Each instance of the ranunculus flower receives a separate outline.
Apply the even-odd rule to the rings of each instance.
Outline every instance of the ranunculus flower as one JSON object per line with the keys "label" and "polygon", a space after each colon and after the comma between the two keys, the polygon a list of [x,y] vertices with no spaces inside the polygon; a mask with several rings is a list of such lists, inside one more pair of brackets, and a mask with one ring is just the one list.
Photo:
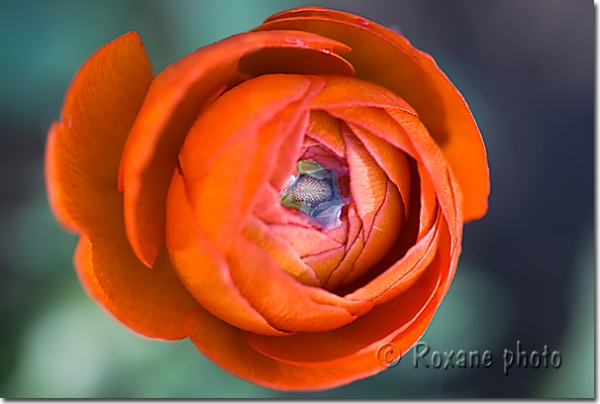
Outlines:
{"label": "ranunculus flower", "polygon": [[332,388],[385,370],[378,348],[389,342],[404,353],[422,336],[451,284],[461,249],[463,222],[482,217],[487,209],[489,178],[485,150],[478,128],[462,96],[429,56],[413,48],[405,37],[357,16],[312,6],[275,14],[253,31],[228,38],[183,57],[155,77],[138,34],[128,33],[100,48],[78,71],[67,93],[60,122],[50,128],[45,166],[50,201],[59,222],[80,235],[74,263],[83,286],[98,302],[129,328],[150,338],[175,340],[187,337],[210,359],[240,377],[270,388],[300,390]]}

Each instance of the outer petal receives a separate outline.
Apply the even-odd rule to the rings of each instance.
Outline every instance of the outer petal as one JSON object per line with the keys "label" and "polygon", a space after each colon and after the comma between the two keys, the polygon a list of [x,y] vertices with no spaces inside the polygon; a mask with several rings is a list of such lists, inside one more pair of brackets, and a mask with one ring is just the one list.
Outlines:
{"label": "outer petal", "polygon": [[[330,367],[346,362],[351,362],[366,354],[374,355],[378,344],[400,336],[412,326],[420,322],[430,323],[430,316],[437,306],[435,299],[446,268],[438,266],[442,261],[438,260],[430,265],[424,275],[408,290],[393,300],[378,306],[351,324],[328,332],[316,333],[298,333],[288,337],[276,338],[249,334],[248,339],[251,346],[262,353],[273,358],[287,363],[315,368]],[[412,340],[409,346],[417,341]]]}
{"label": "outer petal", "polygon": [[347,13],[315,7],[306,7],[283,12],[271,17],[255,30],[269,30],[292,29],[316,33],[343,42],[354,50],[345,56],[355,67],[357,76],[392,90],[401,96],[414,107],[450,163],[464,194],[464,221],[477,219],[485,215],[490,187],[486,153],[478,128],[466,103],[461,95],[429,55],[415,49],[407,39],[377,24]]}
{"label": "outer petal", "polygon": [[444,286],[449,280],[448,273],[442,270],[448,266],[448,238],[440,257],[409,291],[385,305],[379,306],[350,325],[329,332],[313,333],[301,333],[286,337],[271,338],[242,332],[218,320],[200,309],[192,313],[186,320],[186,329],[196,346],[219,365],[239,376],[264,386],[284,390],[310,390],[332,388],[385,370],[377,358],[377,350],[383,343],[392,342],[403,352],[407,352],[423,333],[431,320],[445,292]]}
{"label": "outer petal", "polygon": [[[300,59],[295,66],[298,72],[309,73],[336,72],[340,74],[353,74],[352,68],[336,54],[350,50],[346,46],[330,39],[303,32],[280,31],[274,32],[240,34],[198,50],[167,67],[154,81],[129,136],[121,165],[120,183],[124,191],[127,233],[136,255],[147,265],[151,266],[164,240],[165,202],[170,177],[177,162],[177,155],[185,137],[201,109],[217,97],[224,89],[232,87],[251,74],[257,74],[252,57],[258,51],[270,48],[286,48],[301,49],[309,53],[316,52],[320,61],[318,65],[311,64],[312,57]],[[263,74],[282,67],[277,63],[293,56],[284,52],[275,58],[263,60]],[[249,72],[238,71],[239,64],[248,68]]]}
{"label": "outer petal", "polygon": [[266,387],[282,390],[312,390],[333,388],[360,379],[368,377],[385,369],[378,364],[375,355],[369,355],[356,362],[346,363],[334,368],[314,369],[306,367],[300,367],[278,361],[263,355],[249,346],[246,340],[247,333],[229,325],[202,309],[197,309],[186,320],[186,330],[189,334],[192,341],[207,357],[228,371],[244,379]]}
{"label": "outer petal", "polygon": [[186,336],[183,326],[183,318],[197,304],[180,283],[165,255],[161,255],[154,271],[149,270],[137,260],[127,241],[123,219],[123,198],[117,189],[117,178],[120,156],[127,136],[153,76],[144,48],[138,35],[131,32],[100,48],[82,67],[71,84],[65,100],[60,124],[53,124],[49,136],[46,159],[46,170],[49,198],[56,215],[69,227],[79,233],[81,238],[75,258],[75,264],[82,282],[93,297],[130,328],[147,336],[166,339],[180,339]]}
{"label": "outer petal", "polygon": [[117,194],[117,175],[120,159],[127,136],[153,77],[152,69],[140,38],[136,33],[129,33],[103,46],[84,63],[71,83],[64,101],[60,123],[53,124],[49,133],[45,162],[46,180],[51,207],[61,222],[71,229],[80,228],[90,229],[103,224],[103,218],[96,213],[106,211],[105,204]]}
{"label": "outer petal", "polygon": [[111,313],[131,329],[148,337],[169,340],[175,340],[188,337],[183,328],[184,318],[191,310],[199,306],[185,289],[173,269],[164,249],[160,253],[154,268],[149,269],[141,263],[133,253],[127,242],[123,229],[120,235],[103,236],[94,234],[88,239],[83,234],[79,243],[75,259],[75,265],[79,278],[88,292]]}

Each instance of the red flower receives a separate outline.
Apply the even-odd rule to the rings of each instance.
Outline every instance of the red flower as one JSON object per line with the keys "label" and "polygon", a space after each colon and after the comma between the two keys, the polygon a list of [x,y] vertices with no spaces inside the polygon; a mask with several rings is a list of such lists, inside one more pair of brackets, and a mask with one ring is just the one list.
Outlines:
{"label": "red flower", "polygon": [[463,98],[429,56],[413,48],[404,37],[360,17],[313,6],[279,13],[251,32],[237,35],[198,50],[171,65],[155,78],[138,34],[129,33],[102,47],[81,67],[67,93],[60,122],[51,125],[46,162],[48,191],[54,212],[63,225],[81,235],[74,261],[82,283],[95,299],[128,327],[148,337],[172,340],[188,337],[213,361],[242,378],[273,388],[301,390],[335,387],[386,369],[377,356],[378,347],[390,342],[405,353],[425,331],[449,287],[460,255],[463,222],[482,217],[486,213],[489,181],[485,150],[479,131]]}

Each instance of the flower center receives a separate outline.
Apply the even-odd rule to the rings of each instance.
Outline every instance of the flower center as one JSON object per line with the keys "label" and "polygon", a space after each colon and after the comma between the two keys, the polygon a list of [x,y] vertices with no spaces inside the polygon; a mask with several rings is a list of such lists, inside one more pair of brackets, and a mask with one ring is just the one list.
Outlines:
{"label": "flower center", "polygon": [[302,174],[297,179],[294,186],[291,190],[291,199],[294,204],[306,205],[310,209],[314,209],[322,203],[329,201],[333,195],[333,187],[330,181],[326,179],[319,179],[306,174]]}
{"label": "flower center", "polygon": [[283,191],[280,197],[280,201],[284,206],[298,210],[309,216],[309,222],[327,230],[335,227],[341,224],[340,218],[342,207],[349,202],[349,198],[343,196],[340,190],[340,175],[333,170],[322,166],[316,162],[301,159],[298,163],[298,173],[296,177],[292,176],[290,185]]}

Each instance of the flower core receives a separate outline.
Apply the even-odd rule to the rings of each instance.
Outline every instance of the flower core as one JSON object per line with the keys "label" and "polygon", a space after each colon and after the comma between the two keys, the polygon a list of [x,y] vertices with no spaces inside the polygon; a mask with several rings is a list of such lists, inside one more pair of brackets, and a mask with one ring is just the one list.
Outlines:
{"label": "flower core", "polygon": [[313,161],[301,160],[298,164],[298,176],[291,176],[291,182],[281,194],[280,201],[284,206],[295,209],[306,214],[310,223],[327,230],[338,226],[341,222],[340,217],[343,206],[348,203],[350,198],[344,197],[340,191],[340,174]]}

